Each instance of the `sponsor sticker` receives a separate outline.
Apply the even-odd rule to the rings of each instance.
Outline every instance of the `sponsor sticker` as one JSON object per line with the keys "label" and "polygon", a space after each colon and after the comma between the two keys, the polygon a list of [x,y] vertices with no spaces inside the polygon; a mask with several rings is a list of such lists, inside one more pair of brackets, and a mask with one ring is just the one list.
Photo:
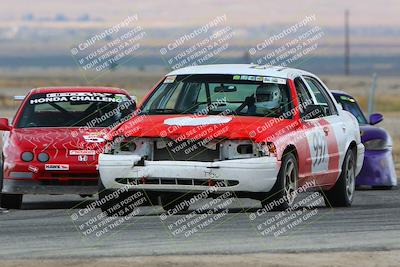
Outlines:
{"label": "sponsor sticker", "polygon": [[50,93],[45,96],[40,98],[30,99],[30,104],[38,104],[56,102],[79,102],[83,101],[98,102],[122,102],[123,98],[117,98],[109,93],[101,93],[79,92],[65,92],[63,93]]}
{"label": "sponsor sticker", "polygon": [[86,155],[79,155],[78,157],[78,161],[83,162],[89,161],[88,160],[88,156]]}
{"label": "sponsor sticker", "polygon": [[35,166],[31,165],[29,165],[28,170],[34,173],[37,173],[39,170],[39,168]]}
{"label": "sponsor sticker", "polygon": [[286,80],[281,78],[269,77],[264,77],[263,79],[263,83],[273,83],[282,84],[286,84]]}
{"label": "sponsor sticker", "polygon": [[346,96],[340,96],[341,99],[349,102],[354,102],[352,103],[356,102],[354,99]]}
{"label": "sponsor sticker", "polygon": [[92,134],[88,135],[84,135],[83,138],[84,138],[86,142],[91,143],[100,143],[105,141],[105,139],[95,134]]}
{"label": "sponsor sticker", "polygon": [[163,83],[173,83],[175,80],[177,76],[175,75],[171,76],[167,76],[164,81]]}
{"label": "sponsor sticker", "polygon": [[70,150],[69,153],[69,155],[73,156],[82,155],[95,155],[96,153],[96,151],[94,150]]}
{"label": "sponsor sticker", "polygon": [[45,164],[45,170],[54,171],[68,171],[69,169],[69,164]]}

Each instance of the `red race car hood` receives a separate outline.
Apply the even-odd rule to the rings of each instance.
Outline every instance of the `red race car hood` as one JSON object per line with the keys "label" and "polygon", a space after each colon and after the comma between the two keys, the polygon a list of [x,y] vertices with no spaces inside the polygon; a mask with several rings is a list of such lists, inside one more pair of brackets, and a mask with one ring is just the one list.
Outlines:
{"label": "red race car hood", "polygon": [[285,119],[272,118],[252,116],[229,116],[207,115],[200,116],[192,115],[140,115],[133,118],[109,132],[106,137],[107,140],[111,140],[117,136],[152,137],[158,137],[176,139],[199,139],[212,138],[235,139],[250,139],[256,141],[263,141],[268,137],[270,137],[289,124],[291,120]]}
{"label": "red race car hood", "polygon": [[67,150],[77,150],[90,149],[94,150],[97,149],[104,144],[104,137],[106,130],[102,128],[93,128],[89,129],[77,128],[14,128],[10,134],[11,141],[14,145],[27,150],[33,150],[37,149],[44,150],[50,149]]}

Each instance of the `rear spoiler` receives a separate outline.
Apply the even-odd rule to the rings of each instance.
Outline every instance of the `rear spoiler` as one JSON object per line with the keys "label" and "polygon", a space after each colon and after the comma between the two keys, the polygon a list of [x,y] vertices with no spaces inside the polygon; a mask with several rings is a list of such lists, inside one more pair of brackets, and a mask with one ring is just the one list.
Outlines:
{"label": "rear spoiler", "polygon": [[23,101],[25,98],[25,96],[14,96],[14,100],[17,101]]}

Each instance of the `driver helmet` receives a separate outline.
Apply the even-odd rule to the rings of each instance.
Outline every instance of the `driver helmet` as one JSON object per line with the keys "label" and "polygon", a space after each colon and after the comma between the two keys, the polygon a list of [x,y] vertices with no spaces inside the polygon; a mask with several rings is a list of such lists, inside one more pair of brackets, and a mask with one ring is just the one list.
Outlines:
{"label": "driver helmet", "polygon": [[258,86],[256,90],[256,106],[259,107],[270,109],[274,109],[279,107],[281,102],[282,98],[281,90],[277,84],[265,84]]}

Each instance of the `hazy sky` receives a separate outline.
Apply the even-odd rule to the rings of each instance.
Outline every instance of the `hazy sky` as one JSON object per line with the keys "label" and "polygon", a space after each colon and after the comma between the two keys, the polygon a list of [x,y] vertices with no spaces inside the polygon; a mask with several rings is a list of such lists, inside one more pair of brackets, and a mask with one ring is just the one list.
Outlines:
{"label": "hazy sky", "polygon": [[211,18],[226,13],[229,24],[234,25],[247,26],[275,24],[286,24],[298,21],[306,15],[316,14],[318,25],[341,26],[343,22],[343,12],[347,7],[351,13],[351,24],[357,26],[400,26],[400,0],[392,0],[369,1],[361,0],[303,0],[299,1],[239,0],[114,0],[8,0],[0,0],[0,20],[2,24],[16,23],[24,14],[31,13],[36,17],[53,17],[57,14],[61,13],[70,18],[75,18],[86,13],[93,17],[101,17],[108,22],[112,23],[132,14],[138,14],[140,20],[144,26],[188,26],[204,24]]}

